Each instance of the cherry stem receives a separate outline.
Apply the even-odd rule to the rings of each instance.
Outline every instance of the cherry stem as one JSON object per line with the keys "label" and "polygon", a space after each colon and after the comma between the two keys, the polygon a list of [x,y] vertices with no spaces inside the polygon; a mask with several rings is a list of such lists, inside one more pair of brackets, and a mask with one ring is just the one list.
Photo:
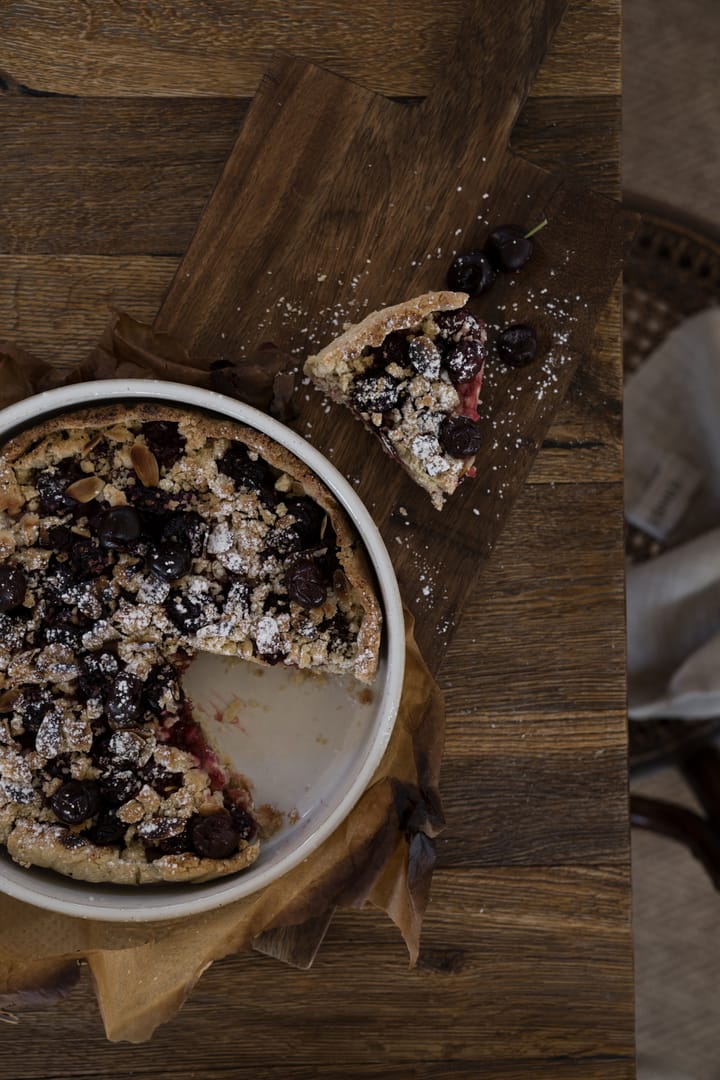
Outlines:
{"label": "cherry stem", "polygon": [[526,233],[524,238],[529,239],[545,227],[548,223],[547,219],[543,219],[543,221],[533,228],[533,229]]}

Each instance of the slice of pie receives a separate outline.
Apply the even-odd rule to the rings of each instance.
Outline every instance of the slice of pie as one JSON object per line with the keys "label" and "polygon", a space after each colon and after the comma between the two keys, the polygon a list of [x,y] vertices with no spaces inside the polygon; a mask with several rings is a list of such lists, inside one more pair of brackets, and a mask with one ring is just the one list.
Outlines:
{"label": "slice of pie", "polygon": [[308,358],[303,369],[318,387],[335,401],[347,405],[419,485],[429,492],[436,508],[441,509],[446,496],[453,493],[463,476],[471,474],[482,436],[477,409],[484,362],[486,333],[484,325],[464,307],[468,299],[465,293],[433,292],[369,315],[319,352]]}
{"label": "slice of pie", "polygon": [[48,867],[83,880],[124,883],[205,880],[240,870],[256,859],[265,818],[253,806],[248,782],[221,763],[208,744],[183,692],[181,676],[198,649],[235,656],[263,665],[283,664],[372,680],[377,666],[381,618],[362,544],[343,511],[315,475],[284,448],[245,425],[155,403],[87,410],[56,418],[18,435],[0,451],[0,841],[20,864]]}

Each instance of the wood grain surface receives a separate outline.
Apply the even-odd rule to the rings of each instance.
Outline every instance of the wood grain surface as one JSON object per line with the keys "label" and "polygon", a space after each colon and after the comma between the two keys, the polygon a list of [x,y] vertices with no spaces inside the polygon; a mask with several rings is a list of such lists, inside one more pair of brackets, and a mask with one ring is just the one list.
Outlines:
{"label": "wood grain surface", "polygon": [[319,67],[286,57],[275,62],[262,80],[238,138],[155,320],[155,326],[180,338],[197,356],[243,357],[268,341],[301,359],[336,338],[343,325],[386,305],[442,286],[454,252],[480,247],[493,222],[548,223],[529,265],[517,274],[500,276],[488,294],[472,306],[494,332],[513,322],[531,322],[538,336],[538,359],[520,372],[490,359],[485,368],[481,405],[485,436],[474,463],[476,478],[465,482],[439,515],[426,496],[399,468],[389,469],[382,445],[341,409],[331,408],[317,392],[297,393],[295,427],[355,485],[386,541],[405,602],[414,613],[416,639],[432,671],[437,671],[471,589],[500,532],[577,365],[587,358],[593,328],[619,274],[627,226],[619,207],[508,152],[509,133],[567,0],[528,0],[499,10],[480,0],[469,5],[456,43],[431,93],[416,107],[393,103]]}
{"label": "wood grain surface", "polygon": [[[0,1023],[0,1076],[7,1078],[153,1077],[164,1078],[276,1077],[517,1078],[623,1080],[634,1075],[625,747],[619,304],[617,294],[595,331],[590,362],[579,369],[449,647],[439,677],[447,696],[449,715],[443,786],[448,817],[417,970],[410,972],[395,928],[375,912],[341,913],[334,919],[312,969],[302,973],[257,955],[230,958],[210,968],[180,1015],[141,1047],[106,1044],[86,972],[75,990],[53,1009],[21,1011],[18,1024]],[[274,48],[287,49],[379,92],[414,98],[430,93],[446,60],[465,4],[404,3],[363,5],[358,11],[322,0],[300,5],[219,0],[215,3],[66,3],[61,18],[34,0],[9,0],[0,10],[0,129],[4,158],[0,229],[0,334],[40,353],[69,364],[95,341],[112,304],[150,321],[172,279]],[[573,0],[511,136],[514,149],[607,195],[618,194],[619,0]]]}

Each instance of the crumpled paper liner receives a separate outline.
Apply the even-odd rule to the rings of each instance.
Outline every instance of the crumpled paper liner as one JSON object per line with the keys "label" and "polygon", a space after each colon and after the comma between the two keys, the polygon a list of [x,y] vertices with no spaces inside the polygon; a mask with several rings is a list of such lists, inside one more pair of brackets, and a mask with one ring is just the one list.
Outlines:
{"label": "crumpled paper liner", "polygon": [[[35,1005],[61,996],[71,986],[77,961],[84,957],[90,966],[108,1039],[143,1042],[180,1008],[202,973],[217,959],[250,947],[255,938],[266,931],[303,924],[337,906],[359,908],[370,905],[385,911],[400,930],[414,965],[435,862],[435,838],[444,826],[438,783],[444,736],[444,701],[414,641],[412,617],[405,611],[406,665],[401,703],[393,734],[372,782],[348,817],[312,856],[264,890],[215,911],[185,919],[148,924],[115,924],[78,919],[44,911],[0,894],[0,1009]],[[283,417],[291,405],[286,372],[287,357],[270,344],[243,364],[227,365],[189,359],[181,344],[116,312],[93,354],[67,377],[12,346],[0,344],[0,408],[51,385],[96,378],[129,377],[166,378],[222,390]]]}

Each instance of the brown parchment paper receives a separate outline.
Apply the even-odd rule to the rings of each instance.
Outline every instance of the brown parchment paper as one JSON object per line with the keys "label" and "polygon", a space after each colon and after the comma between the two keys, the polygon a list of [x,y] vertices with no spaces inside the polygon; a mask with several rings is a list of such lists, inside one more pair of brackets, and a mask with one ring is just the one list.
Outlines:
{"label": "brown parchment paper", "polygon": [[[444,826],[438,783],[444,736],[444,701],[414,642],[412,617],[405,611],[406,665],[401,705],[390,743],[371,783],[347,819],[313,855],[268,888],[218,910],[190,918],[150,924],[115,924],[71,918],[38,909],[0,894],[0,1009],[33,1006],[58,999],[72,987],[78,960],[85,959],[90,967],[108,1039],[143,1042],[180,1008],[202,973],[217,959],[248,948],[259,934],[283,927],[298,926],[336,907],[362,908],[369,904],[386,912],[400,930],[414,965],[435,862],[435,838]],[[164,378],[221,390],[285,419],[292,413],[292,377],[285,372],[289,357],[269,344],[240,365],[219,365],[189,357],[180,342],[140,324],[123,313],[114,313],[96,350],[72,372],[64,374],[15,347],[0,342],[0,408],[53,385],[97,378],[132,377]]]}

